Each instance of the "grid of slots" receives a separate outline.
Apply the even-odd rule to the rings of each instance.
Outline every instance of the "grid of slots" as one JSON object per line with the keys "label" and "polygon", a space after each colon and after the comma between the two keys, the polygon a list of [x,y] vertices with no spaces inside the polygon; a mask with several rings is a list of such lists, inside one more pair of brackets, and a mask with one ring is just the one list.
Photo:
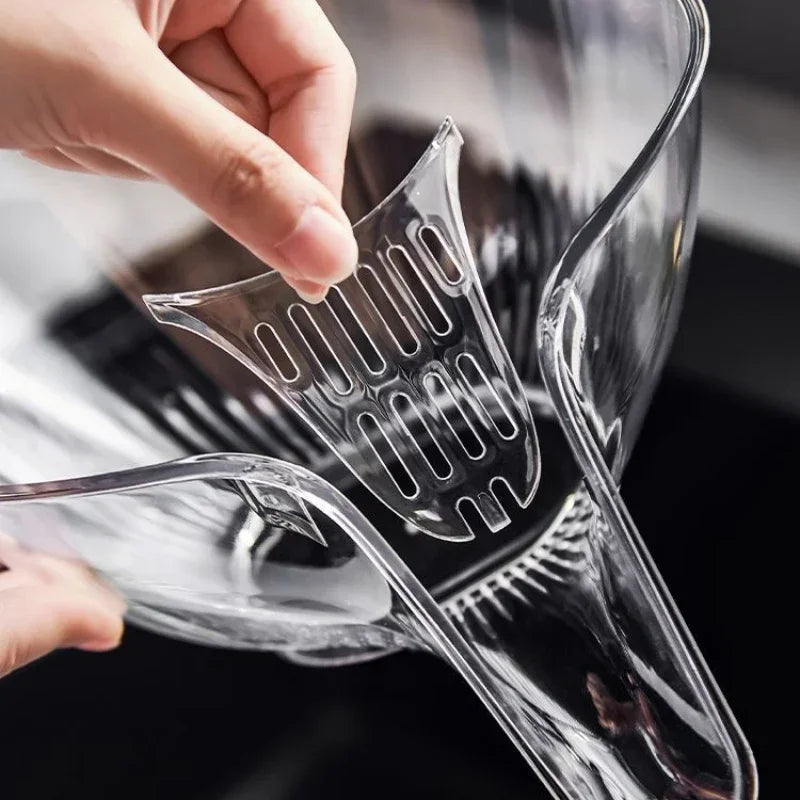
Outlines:
{"label": "grid of slots", "polygon": [[[331,289],[325,302],[316,308],[297,301],[292,303],[277,324],[263,322],[256,326],[255,333],[278,379],[290,386],[301,377],[301,366],[292,355],[302,349],[304,362],[314,371],[315,379],[340,396],[349,396],[355,387],[349,370],[362,373],[365,379],[380,378],[387,371],[387,358],[393,351],[402,358],[412,359],[421,352],[420,337],[426,335],[435,341],[442,341],[454,333],[453,299],[441,291],[440,284],[455,287],[464,284],[465,275],[443,233],[435,226],[428,224],[418,227],[410,247],[392,243],[369,259],[373,263],[361,263],[354,277]],[[340,359],[338,345],[342,346],[348,357]],[[293,348],[283,340],[284,335],[299,347]]]}
{"label": "grid of slots", "polygon": [[[391,360],[406,359],[402,375],[392,382],[388,416],[381,411],[362,411],[356,420],[362,439],[401,496],[410,501],[420,496],[420,480],[447,483],[457,474],[453,461],[479,462],[489,453],[488,440],[510,442],[521,432],[508,403],[501,398],[502,384],[496,384],[474,355],[465,351],[448,360],[452,368],[424,369],[420,339],[426,335],[436,347],[456,334],[454,300],[441,286],[460,287],[467,272],[459,265],[444,234],[433,224],[418,225],[410,247],[393,244],[363,260],[354,276],[331,289],[325,302],[315,307],[295,300],[268,322],[261,322],[254,330],[278,380],[290,387],[308,374],[333,403],[342,403],[360,387],[382,384]],[[411,383],[416,355],[420,357],[416,388]],[[478,498],[478,506],[493,505],[489,497]],[[420,461],[428,474],[418,474]],[[397,388],[405,382],[409,391]]]}

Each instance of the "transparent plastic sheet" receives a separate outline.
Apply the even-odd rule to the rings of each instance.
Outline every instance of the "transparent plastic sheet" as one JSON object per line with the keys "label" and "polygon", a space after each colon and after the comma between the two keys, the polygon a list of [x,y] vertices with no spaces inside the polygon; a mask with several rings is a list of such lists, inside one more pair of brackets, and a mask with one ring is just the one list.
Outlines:
{"label": "transparent plastic sheet", "polygon": [[[586,493],[577,493],[533,546],[489,577],[440,606],[366,518],[336,489],[303,468],[254,456],[211,455],[125,472],[70,481],[4,487],[0,492],[0,526],[28,549],[83,562],[100,571],[128,595],[134,618],[161,632],[211,645],[263,649],[426,648],[448,661],[469,684],[555,796],[572,800],[673,797],[742,799],[754,796],[747,763],[739,760],[744,743],[683,638],[659,584],[630,543],[605,526]],[[249,497],[260,498],[255,512]]]}
{"label": "transparent plastic sheet", "polygon": [[487,305],[465,233],[458,197],[458,162],[463,141],[452,121],[446,120],[423,156],[396,190],[353,228],[360,252],[355,275],[331,289],[329,298],[318,306],[303,303],[275,272],[230,285],[196,292],[145,296],[146,305],[160,322],[196,333],[216,344],[247,367],[312,428],[370,490],[409,523],[441,539],[464,540],[485,528],[495,532],[509,524],[506,502],[527,506],[534,497],[541,466],[532,413]]}

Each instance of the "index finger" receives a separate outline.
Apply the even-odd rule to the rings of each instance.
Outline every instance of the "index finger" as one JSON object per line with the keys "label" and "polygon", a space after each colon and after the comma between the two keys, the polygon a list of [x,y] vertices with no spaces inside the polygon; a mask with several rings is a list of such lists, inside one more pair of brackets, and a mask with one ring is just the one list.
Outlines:
{"label": "index finger", "polygon": [[341,194],[345,156],[355,93],[356,75],[352,57],[316,0],[243,0],[223,31],[240,61],[265,93],[270,106],[269,136],[331,191],[338,198]]}

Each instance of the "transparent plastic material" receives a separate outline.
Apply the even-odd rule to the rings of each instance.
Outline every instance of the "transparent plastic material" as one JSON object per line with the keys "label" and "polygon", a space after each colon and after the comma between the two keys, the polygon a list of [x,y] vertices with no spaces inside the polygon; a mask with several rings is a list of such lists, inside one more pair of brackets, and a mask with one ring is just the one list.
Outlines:
{"label": "transparent plastic material", "polygon": [[497,531],[510,523],[503,505],[508,495],[525,507],[534,497],[541,464],[531,411],[488,308],[465,234],[458,193],[458,162],[463,141],[453,122],[447,119],[416,166],[391,195],[353,228],[359,247],[359,263],[354,275],[331,290],[328,299],[318,306],[303,303],[275,272],[233,284],[197,292],[145,296],[147,306],[159,321],[199,334],[235,357],[263,381],[321,437],[374,494],[412,525],[439,538],[461,540],[473,538],[475,512],[490,531]]}
{"label": "transparent plastic material", "polygon": [[[536,497],[524,510],[506,505],[510,525],[459,543],[414,534],[351,475],[289,407],[275,401],[263,382],[211,342],[153,321],[140,296],[237,282],[262,273],[263,266],[221,234],[177,223],[187,211],[151,186],[110,184],[13,162],[12,180],[0,181],[0,376],[0,475],[4,484],[0,528],[35,548],[58,537],[64,549],[109,573],[131,599],[131,618],[156,630],[218,645],[273,649],[302,664],[345,664],[408,647],[425,647],[458,665],[557,798],[751,800],[757,795],[757,775],[746,741],[692,641],[619,497],[618,486],[670,344],[684,289],[696,215],[699,121],[696,92],[706,58],[707,30],[702,7],[694,0],[511,0],[337,0],[323,3],[360,69],[344,190],[345,207],[353,220],[365,215],[390,193],[434,136],[445,113],[457,120],[465,141],[458,178],[465,231],[490,310],[536,422],[541,471]],[[270,524],[266,522],[274,487],[259,473],[265,455],[300,464],[322,477],[353,504],[341,513],[314,476],[300,493],[286,487]],[[380,532],[379,546],[347,525],[361,514]],[[169,226],[176,228],[143,255],[131,243]],[[143,467],[197,454],[234,451],[240,456],[210,457],[166,467]],[[87,497],[96,480],[110,491]],[[437,631],[418,622],[438,618]],[[682,477],[669,475],[664,492]]]}
{"label": "transparent plastic material", "polygon": [[132,602],[132,618],[158,631],[205,644],[266,649],[326,647],[332,652],[407,647],[426,648],[446,659],[470,685],[555,796],[574,799],[683,797],[704,798],[746,798],[755,790],[740,758],[747,750],[727,710],[680,631],[660,589],[627,540],[601,522],[587,493],[577,492],[532,546],[440,606],[355,506],[317,475],[292,465],[252,456],[212,455],[126,472],[48,484],[11,486],[0,489],[0,526],[30,549],[87,563],[114,582]]}
{"label": "transparent plastic material", "polygon": [[[69,482],[3,488],[0,492],[0,526],[28,548],[87,563],[114,583],[130,601],[132,619],[158,631],[205,644],[241,648],[275,649],[392,643],[403,633],[391,620],[392,598],[384,577],[347,535],[348,527],[332,523],[305,499],[310,491],[318,505],[332,489],[322,479],[278,461],[236,455],[210,456]],[[338,501],[349,515],[358,514],[348,501]]]}

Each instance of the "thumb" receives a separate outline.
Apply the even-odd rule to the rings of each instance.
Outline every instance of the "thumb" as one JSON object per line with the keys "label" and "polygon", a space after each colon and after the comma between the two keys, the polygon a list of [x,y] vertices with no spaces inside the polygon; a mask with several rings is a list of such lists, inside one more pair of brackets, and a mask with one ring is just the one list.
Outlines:
{"label": "thumb", "polygon": [[83,566],[77,563],[25,550],[12,538],[0,531],[0,677],[58,648],[75,647],[87,650],[106,650],[117,646],[122,635],[124,604],[120,597]]}
{"label": "thumb", "polygon": [[0,590],[0,677],[59,648],[74,647],[90,650],[106,650],[117,646],[122,633],[122,620],[118,611],[102,603],[89,592],[76,591],[74,587],[48,586],[29,584]]}
{"label": "thumb", "polygon": [[178,190],[203,210],[217,224],[264,261],[287,277],[328,286],[349,276],[355,267],[358,251],[348,219],[332,194],[267,136],[229,111],[186,77],[148,40],[133,70],[113,69],[105,100],[98,96],[92,101],[92,123],[86,125],[95,146],[131,162]]}

